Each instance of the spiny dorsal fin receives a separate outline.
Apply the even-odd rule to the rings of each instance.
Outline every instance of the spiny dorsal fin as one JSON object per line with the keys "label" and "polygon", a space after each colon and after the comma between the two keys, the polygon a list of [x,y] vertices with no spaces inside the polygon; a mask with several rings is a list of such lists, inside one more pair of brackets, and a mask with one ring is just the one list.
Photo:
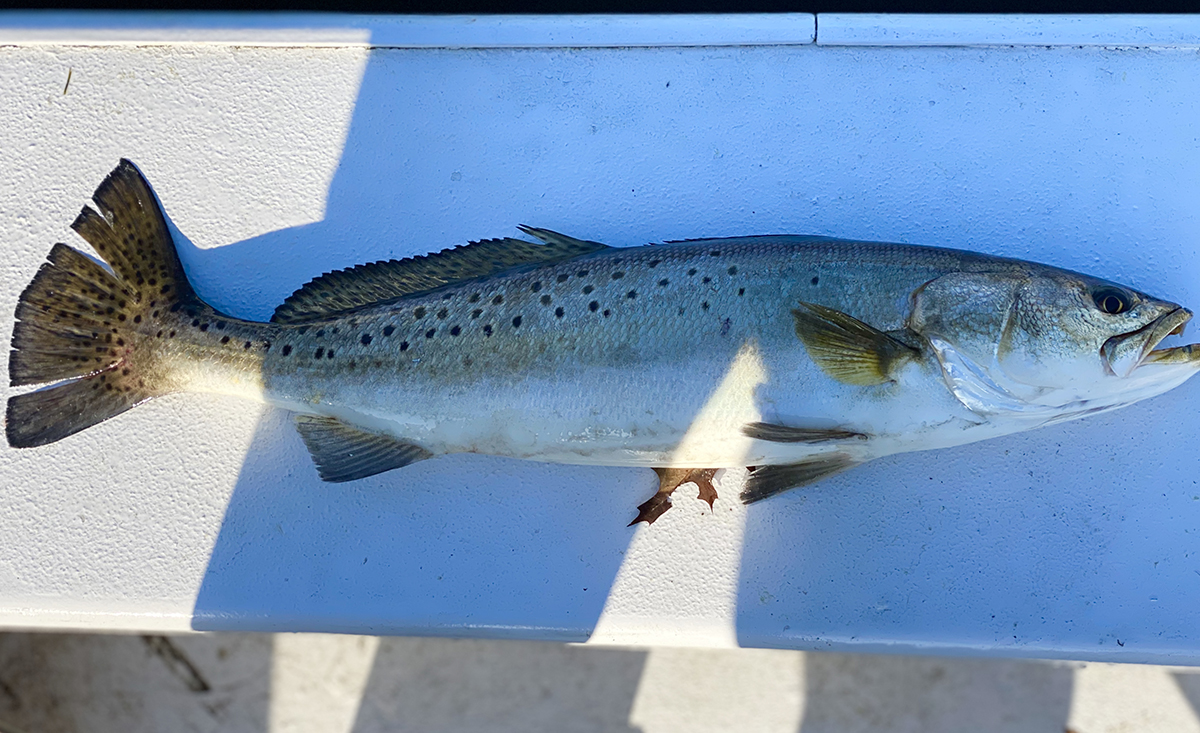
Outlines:
{"label": "spiny dorsal fin", "polygon": [[354,309],[377,304],[437,288],[453,282],[491,275],[519,266],[554,262],[605,249],[606,245],[576,239],[547,230],[521,227],[526,232],[542,240],[544,245],[511,238],[485,240],[431,254],[399,260],[381,261],[331,272],[314,279],[298,290],[277,308],[271,320],[277,323],[296,323],[332,317]]}
{"label": "spiny dorsal fin", "polygon": [[836,452],[814,457],[808,460],[794,464],[762,466],[752,469],[744,489],[740,495],[741,500],[748,505],[791,489],[806,485],[848,469],[860,463],[846,453]]}
{"label": "spiny dorsal fin", "polygon": [[431,457],[432,453],[418,446],[388,436],[363,431],[333,418],[297,414],[295,420],[297,428],[311,455],[322,480],[329,482],[344,482],[364,478]]}
{"label": "spiny dorsal fin", "polygon": [[919,355],[918,351],[889,335],[839,311],[817,304],[801,302],[800,308],[793,310],[796,333],[804,343],[813,361],[831,377],[847,384],[863,386],[878,385],[890,381],[893,369],[903,362]]}

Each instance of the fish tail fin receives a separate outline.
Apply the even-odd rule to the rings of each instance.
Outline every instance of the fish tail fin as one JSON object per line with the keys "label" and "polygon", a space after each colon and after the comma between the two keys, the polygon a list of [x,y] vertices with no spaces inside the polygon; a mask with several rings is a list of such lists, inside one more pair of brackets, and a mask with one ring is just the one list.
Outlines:
{"label": "fish tail fin", "polygon": [[161,209],[146,181],[132,163],[123,159],[92,195],[99,211],[85,206],[72,226],[112,268],[111,272],[86,255],[64,244],[56,244],[18,302],[9,366],[12,387],[70,380],[47,388],[10,397],[7,407],[6,436],[12,447],[31,447],[49,444],[119,414],[152,397],[172,391],[156,373],[152,346],[157,324],[168,328],[181,308],[201,306],[185,276]]}

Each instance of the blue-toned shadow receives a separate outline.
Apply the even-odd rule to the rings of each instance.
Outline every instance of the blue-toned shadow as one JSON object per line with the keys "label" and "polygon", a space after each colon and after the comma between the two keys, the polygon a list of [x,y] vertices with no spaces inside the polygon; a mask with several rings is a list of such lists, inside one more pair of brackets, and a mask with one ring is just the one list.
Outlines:
{"label": "blue-toned shadow", "polygon": [[[633,530],[625,527],[634,506],[652,492],[656,482],[650,471],[556,466],[476,456],[441,457],[361,481],[335,485],[321,483],[286,413],[268,410],[252,442],[218,536],[195,605],[193,627],[201,630],[312,631],[399,634],[586,639],[597,621]],[[451,177],[426,150],[438,144],[466,158],[484,153],[470,147],[487,138],[476,117],[440,109],[439,89],[446,84],[476,84],[479,107],[486,109],[495,80],[443,79],[437,52],[422,52],[400,75],[387,60],[404,51],[373,52],[368,61],[340,165],[332,181],[324,220],[202,252],[182,240],[181,254],[199,292],[214,305],[237,316],[262,320],[294,289],[323,272],[377,260],[418,254],[464,243],[428,234],[426,216],[432,207],[458,207],[444,187]]]}

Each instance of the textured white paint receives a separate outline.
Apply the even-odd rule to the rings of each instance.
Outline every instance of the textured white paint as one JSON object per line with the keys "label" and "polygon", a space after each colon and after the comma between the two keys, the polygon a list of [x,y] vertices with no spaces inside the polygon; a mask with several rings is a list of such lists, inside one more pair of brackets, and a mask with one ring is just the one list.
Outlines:
{"label": "textured white paint", "polygon": [[[357,42],[341,47],[252,48],[218,44],[0,47],[0,148],[8,154],[0,186],[0,314],[8,314],[54,241],[80,243],[66,225],[121,155],[140,163],[184,238],[181,256],[201,295],[238,316],[264,318],[292,290],[322,271],[506,234],[522,221],[624,246],[663,238],[792,232],[959,246],[1080,269],[1200,307],[1200,156],[1193,96],[1200,58],[1184,48],[845,48],[808,45],[667,48],[367,49]],[[889,458],[749,509],[733,506],[737,471],[723,475],[715,514],[689,496],[651,528],[624,528],[656,483],[647,470],[549,466],[473,456],[442,458],[350,485],[321,485],[285,415],[233,401],[184,394],[158,400],[52,447],[0,453],[0,624],[23,627],[168,628],[305,630],[772,646],[1200,662],[1200,565],[1194,550],[1200,515],[1194,443],[1200,435],[1200,383],[1190,383],[1161,398],[1109,415],[963,448]]]}
{"label": "textured white paint", "polygon": [[1200,46],[1200,15],[1000,15],[978,14],[963,15],[943,14],[848,14],[834,13],[819,15],[817,44],[831,46],[1043,46],[1168,47],[1176,48]]}
{"label": "textured white paint", "polygon": [[312,13],[245,14],[225,13],[128,13],[0,11],[0,44],[69,44],[73,45],[214,43],[237,44],[241,46],[358,45],[400,48],[510,48],[793,45],[812,44],[815,39],[815,17],[807,13],[719,15],[634,15],[540,16],[505,15],[481,16],[382,16]]}

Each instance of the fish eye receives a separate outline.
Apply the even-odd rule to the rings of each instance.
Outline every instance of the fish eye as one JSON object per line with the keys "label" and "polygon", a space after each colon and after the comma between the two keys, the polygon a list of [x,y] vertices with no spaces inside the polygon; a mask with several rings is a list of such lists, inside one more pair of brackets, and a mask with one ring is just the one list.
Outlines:
{"label": "fish eye", "polygon": [[1112,315],[1120,314],[1127,311],[1131,308],[1131,300],[1130,296],[1119,290],[1112,288],[1106,288],[1097,291],[1093,294],[1093,298],[1096,305],[1102,312]]}

